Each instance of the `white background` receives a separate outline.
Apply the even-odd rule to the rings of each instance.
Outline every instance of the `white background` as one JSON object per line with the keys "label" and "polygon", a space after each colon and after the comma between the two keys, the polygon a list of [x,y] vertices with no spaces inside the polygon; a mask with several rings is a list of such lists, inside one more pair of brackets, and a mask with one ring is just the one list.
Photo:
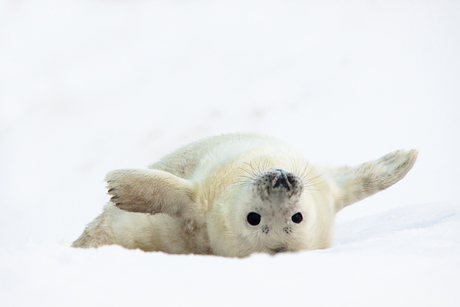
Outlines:
{"label": "white background", "polygon": [[[457,1],[239,1],[125,1],[23,1],[3,0],[0,4],[0,306],[125,306],[132,303],[138,306],[240,306],[292,304],[303,306],[458,306],[460,302],[460,198],[458,194],[460,145],[460,6]],[[108,200],[102,178],[112,169],[145,167],[173,149],[203,137],[235,131],[252,131],[273,135],[293,145],[315,164],[356,165],[400,148],[421,150],[414,169],[397,185],[338,213],[335,243],[329,250],[276,255],[254,255],[245,259],[231,259],[209,256],[177,256],[128,250],[113,246],[88,251],[69,247]]]}

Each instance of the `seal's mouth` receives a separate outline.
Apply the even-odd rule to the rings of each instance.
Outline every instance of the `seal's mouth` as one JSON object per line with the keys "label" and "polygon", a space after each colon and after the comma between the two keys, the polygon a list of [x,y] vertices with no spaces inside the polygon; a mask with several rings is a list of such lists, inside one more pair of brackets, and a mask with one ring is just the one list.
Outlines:
{"label": "seal's mouth", "polygon": [[270,250],[274,253],[286,252],[287,250],[287,248],[283,246],[279,246],[281,247],[274,248],[270,248]]}
{"label": "seal's mouth", "polygon": [[278,169],[274,170],[278,172],[273,179],[274,183],[272,187],[274,189],[284,188],[288,191],[291,191],[292,187],[296,185],[297,181],[295,177],[296,176],[291,173],[286,173],[283,169]]}

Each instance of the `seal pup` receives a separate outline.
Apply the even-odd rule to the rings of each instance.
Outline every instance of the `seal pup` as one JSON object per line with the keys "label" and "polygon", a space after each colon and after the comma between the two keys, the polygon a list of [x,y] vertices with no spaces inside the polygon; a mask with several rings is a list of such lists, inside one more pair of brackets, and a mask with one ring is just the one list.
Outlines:
{"label": "seal pup", "polygon": [[146,169],[123,169],[109,172],[104,180],[108,183],[108,193],[112,196],[103,213],[88,225],[81,236],[73,243],[74,247],[97,247],[102,245],[117,244],[130,249],[138,248],[145,251],[161,251],[174,254],[209,254],[233,257],[245,257],[253,253],[266,253],[271,254],[328,248],[331,244],[335,214],[343,208],[389,187],[403,178],[415,163],[419,151],[395,151],[380,158],[354,167],[323,168],[314,166],[301,156],[296,150],[275,138],[259,134],[237,133],[207,138],[187,145],[174,151]]}

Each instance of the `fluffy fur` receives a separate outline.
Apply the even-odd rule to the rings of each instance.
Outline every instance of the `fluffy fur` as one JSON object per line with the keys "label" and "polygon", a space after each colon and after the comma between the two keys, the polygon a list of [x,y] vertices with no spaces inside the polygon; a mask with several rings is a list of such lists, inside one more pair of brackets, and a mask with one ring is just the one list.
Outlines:
{"label": "fluffy fur", "polygon": [[[147,169],[114,170],[106,175],[111,202],[105,206],[102,214],[89,224],[81,236],[73,243],[73,247],[96,247],[109,244],[117,244],[132,249],[138,248],[147,251],[160,251],[176,254],[210,254],[234,257],[244,257],[256,252],[274,254],[279,252],[320,249],[330,247],[335,214],[343,208],[387,188],[403,178],[415,163],[418,152],[414,150],[393,152],[379,159],[353,167],[343,167],[330,169],[314,167],[295,150],[277,139],[264,135],[239,133],[212,137],[189,144],[171,153]],[[248,214],[255,216],[255,222],[250,220]]]}

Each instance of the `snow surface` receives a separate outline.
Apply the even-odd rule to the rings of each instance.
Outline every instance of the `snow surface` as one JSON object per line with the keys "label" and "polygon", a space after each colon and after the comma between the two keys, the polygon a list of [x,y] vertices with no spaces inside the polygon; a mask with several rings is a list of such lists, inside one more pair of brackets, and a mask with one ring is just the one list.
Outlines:
{"label": "snow surface", "polygon": [[[294,306],[460,306],[460,197],[458,193],[460,166],[459,118],[460,112],[460,7],[457,1],[279,1],[257,0],[207,1],[110,1],[0,0],[0,156],[0,306]],[[235,131],[254,131],[273,135],[295,146],[315,164],[356,164],[379,157],[398,148],[417,148],[421,151],[415,167],[399,184],[338,213],[334,247],[325,250],[234,259],[209,256],[184,256],[150,253],[113,246],[88,251],[69,247],[108,199],[102,179],[112,169],[144,167],[178,146],[206,136]]]}

